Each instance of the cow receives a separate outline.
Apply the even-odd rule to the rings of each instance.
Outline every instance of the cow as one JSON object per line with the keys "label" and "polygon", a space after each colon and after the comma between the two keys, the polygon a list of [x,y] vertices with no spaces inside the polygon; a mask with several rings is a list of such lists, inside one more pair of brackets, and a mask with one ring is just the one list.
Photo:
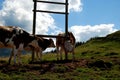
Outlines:
{"label": "cow", "polygon": [[[35,49],[33,46],[29,45],[24,48],[24,50],[29,51],[33,51],[32,59],[33,57],[32,62],[34,61],[34,56],[36,53],[36,56],[41,62],[42,58],[42,50],[43,52],[46,48],[55,47],[54,41],[50,38],[51,39],[45,39],[41,37],[39,37],[38,44],[40,48],[39,49]],[[9,60],[9,64],[10,64],[12,57],[14,54],[13,50],[12,49],[11,54]],[[18,56],[20,56],[19,53]]]}
{"label": "cow", "polygon": [[[40,45],[41,50],[37,52],[36,51],[36,55],[41,61],[42,57],[42,51],[43,51],[47,48],[51,47],[55,47],[54,41],[50,38],[51,39],[45,39],[41,37],[41,38],[38,42],[39,47]],[[40,53],[40,57],[38,56]],[[39,53],[39,54],[38,55],[38,53]]]}
{"label": "cow", "polygon": [[56,42],[57,56],[57,60],[59,60],[59,53],[60,55],[60,60],[62,60],[62,53],[64,50],[65,54],[65,60],[68,60],[68,52],[71,52],[73,56],[73,61],[75,59],[74,54],[75,42],[75,38],[72,32],[68,32],[67,37],[65,37],[65,33],[62,33],[58,34],[57,39],[56,37]]}
{"label": "cow", "polygon": [[[43,50],[49,46],[47,45],[48,46],[43,46],[42,42],[44,42],[44,39],[34,35],[30,34],[24,30],[19,27],[11,26],[0,26],[0,48],[10,48],[12,49],[12,53],[9,59],[9,63],[10,62],[12,54],[14,54],[14,62],[16,65],[16,56],[20,54],[22,50],[27,49],[27,47],[31,47],[28,49],[33,49],[33,47],[36,52]],[[18,60],[20,64],[21,62],[20,57],[18,57]]]}

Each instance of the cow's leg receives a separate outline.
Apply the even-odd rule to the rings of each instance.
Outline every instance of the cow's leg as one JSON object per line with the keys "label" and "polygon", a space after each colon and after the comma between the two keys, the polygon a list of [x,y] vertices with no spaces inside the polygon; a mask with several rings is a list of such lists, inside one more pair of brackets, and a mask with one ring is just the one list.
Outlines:
{"label": "cow's leg", "polygon": [[35,51],[35,53],[38,60],[40,58],[38,54],[40,53],[37,51]]}
{"label": "cow's leg", "polygon": [[40,53],[40,61],[42,61],[42,51],[38,52]]}
{"label": "cow's leg", "polygon": [[41,62],[42,54],[42,50],[41,49],[37,49],[35,52],[36,54],[37,60],[40,60]]}
{"label": "cow's leg", "polygon": [[19,46],[17,53],[18,59],[19,64],[21,64],[21,53],[23,49],[24,44],[22,42]]}
{"label": "cow's leg", "polygon": [[36,56],[37,60],[40,60],[41,56],[41,53],[38,51],[33,52],[37,55]]}
{"label": "cow's leg", "polygon": [[12,63],[11,62],[12,57],[14,54],[14,49],[12,49],[9,59],[8,64]]}
{"label": "cow's leg", "polygon": [[23,51],[19,50],[17,55],[18,59],[18,63],[21,64],[21,52]]}
{"label": "cow's leg", "polygon": [[75,45],[72,50],[72,59],[74,62],[75,58],[75,51],[74,53]]}
{"label": "cow's leg", "polygon": [[58,45],[56,49],[57,53],[56,52],[57,56],[56,55],[57,58],[57,62],[59,59],[59,54],[58,56],[59,52],[59,48]]}
{"label": "cow's leg", "polygon": [[73,49],[72,54],[72,59],[74,62],[75,58],[75,54]]}
{"label": "cow's leg", "polygon": [[65,50],[64,49],[65,53],[65,60],[68,60],[68,52]]}
{"label": "cow's leg", "polygon": [[65,52],[65,60],[68,60],[68,54],[69,53]]}
{"label": "cow's leg", "polygon": [[35,52],[33,48],[32,50],[32,54],[31,58],[32,56],[32,61],[30,62],[34,62]]}
{"label": "cow's leg", "polygon": [[60,60],[62,60],[62,56],[63,48],[61,46],[60,51]]}
{"label": "cow's leg", "polygon": [[16,64],[16,58],[18,50],[16,49],[14,49],[13,53],[14,51],[14,64]]}
{"label": "cow's leg", "polygon": [[20,43],[18,48],[14,47],[14,64],[16,64],[16,56],[18,56],[18,60],[20,64],[20,53],[23,49],[24,44],[21,43],[21,45]]}

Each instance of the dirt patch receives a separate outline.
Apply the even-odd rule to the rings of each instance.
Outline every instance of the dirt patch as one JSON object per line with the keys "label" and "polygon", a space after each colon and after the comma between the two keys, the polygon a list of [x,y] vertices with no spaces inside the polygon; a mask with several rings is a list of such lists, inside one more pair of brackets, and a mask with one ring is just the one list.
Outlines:
{"label": "dirt patch", "polygon": [[85,66],[83,67],[87,66],[87,60],[81,59],[82,60],[77,60],[73,62],[72,60],[64,61],[65,60],[59,61],[50,61],[36,62],[31,63],[27,64],[19,65],[8,65],[5,63],[4,62],[0,63],[0,71],[3,73],[8,74],[12,73],[25,72],[36,72],[37,70],[37,74],[39,71],[39,74],[43,74],[49,71],[52,72],[59,72],[59,73],[68,71],[72,71],[76,68],[78,67],[82,67]]}
{"label": "dirt patch", "polygon": [[88,63],[88,67],[96,67],[102,69],[109,69],[114,65],[110,62],[106,62],[102,60],[98,60]]}

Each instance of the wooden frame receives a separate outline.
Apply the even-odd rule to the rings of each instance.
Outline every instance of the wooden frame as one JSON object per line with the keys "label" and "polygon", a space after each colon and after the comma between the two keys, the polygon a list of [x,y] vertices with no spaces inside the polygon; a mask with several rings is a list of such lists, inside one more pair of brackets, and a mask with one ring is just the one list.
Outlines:
{"label": "wooden frame", "polygon": [[[66,2],[65,3],[59,2],[43,1],[44,0],[33,0],[34,4],[33,17],[33,30],[32,34],[36,35],[35,34],[36,30],[36,13],[39,12],[49,13],[60,14],[65,14],[65,37],[67,37],[68,29],[68,0],[66,0]],[[65,12],[59,12],[51,11],[37,10],[37,2],[46,3],[60,5],[65,5]],[[42,37],[51,37],[55,38],[58,36],[56,35],[42,35],[36,34]]]}
{"label": "wooden frame", "polygon": [[[36,35],[35,34],[36,30],[36,13],[39,12],[49,13],[60,14],[65,14],[65,36],[62,38],[67,38],[68,36],[67,37],[68,31],[68,0],[65,1],[65,3],[59,2],[46,1],[40,0],[33,0],[34,4],[33,17],[33,29],[32,34]],[[65,6],[65,12],[61,12],[51,11],[37,10],[37,4],[38,2],[43,3],[47,3],[52,4],[61,5]],[[57,38],[57,35],[41,35],[37,34],[37,36],[44,37],[48,37]],[[32,54],[32,62],[34,59],[34,51]]]}

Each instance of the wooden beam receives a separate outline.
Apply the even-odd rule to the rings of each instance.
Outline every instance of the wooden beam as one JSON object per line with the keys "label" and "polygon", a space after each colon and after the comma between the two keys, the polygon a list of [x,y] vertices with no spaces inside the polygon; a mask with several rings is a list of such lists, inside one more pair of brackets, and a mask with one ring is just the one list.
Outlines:
{"label": "wooden beam", "polygon": [[41,1],[37,0],[37,2],[45,3],[49,3],[54,4],[66,5],[66,3],[58,2],[46,1]]}
{"label": "wooden beam", "polygon": [[[39,12],[49,13],[60,14],[66,14],[66,12],[60,12],[50,11],[38,10],[34,10],[32,11]],[[67,12],[67,14],[68,14],[68,13]]]}
{"label": "wooden beam", "polygon": [[[36,12],[34,11],[33,14],[33,29],[32,34],[35,34],[36,26]],[[34,9],[35,11],[37,8],[37,4],[36,0],[33,0],[34,4]],[[32,63],[34,60],[34,53],[35,55],[34,50],[33,48],[32,54],[31,58],[32,56]]]}
{"label": "wooden beam", "polygon": [[[41,37],[48,37],[57,38],[58,36],[56,35],[44,35],[36,34],[36,36]],[[65,36],[59,36],[60,37],[65,38]]]}
{"label": "wooden beam", "polygon": [[65,14],[66,12],[65,17],[65,35],[67,39],[68,33],[68,13],[67,15],[68,11],[68,3],[67,5],[68,1],[69,0],[66,0],[65,11],[66,11]]}
{"label": "wooden beam", "polygon": [[[33,33],[31,34],[35,34],[36,24],[36,11],[34,11],[33,14]],[[32,0],[34,1],[34,10],[38,9],[37,8],[37,4],[36,0]]]}

